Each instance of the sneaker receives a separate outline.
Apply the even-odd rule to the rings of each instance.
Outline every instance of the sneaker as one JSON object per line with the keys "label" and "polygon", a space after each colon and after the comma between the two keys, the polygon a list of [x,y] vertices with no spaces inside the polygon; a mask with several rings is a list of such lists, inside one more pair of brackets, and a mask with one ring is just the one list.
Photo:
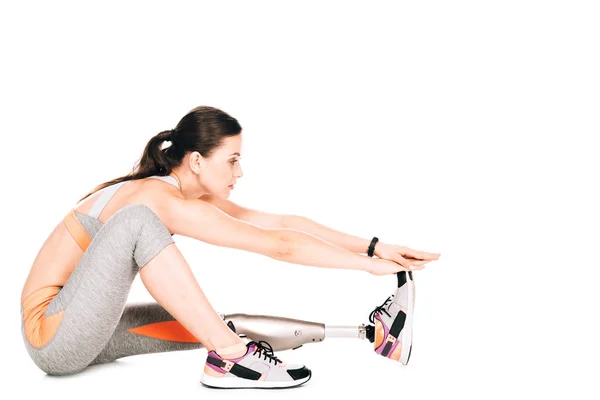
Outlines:
{"label": "sneaker", "polygon": [[308,381],[311,376],[311,370],[302,365],[293,364],[288,366],[273,354],[273,350],[269,343],[262,340],[258,342],[252,340],[246,344],[247,350],[243,356],[232,359],[225,359],[221,357],[214,351],[209,351],[201,380],[202,385],[214,388],[285,388],[298,386]]}
{"label": "sneaker", "polygon": [[375,324],[374,333],[374,349],[376,353],[388,358],[396,360],[405,365],[409,362],[412,349],[412,333],[413,313],[415,297],[415,287],[412,274],[412,271],[401,271],[397,273],[398,283],[398,288],[382,305],[375,308],[369,317],[369,321]]}

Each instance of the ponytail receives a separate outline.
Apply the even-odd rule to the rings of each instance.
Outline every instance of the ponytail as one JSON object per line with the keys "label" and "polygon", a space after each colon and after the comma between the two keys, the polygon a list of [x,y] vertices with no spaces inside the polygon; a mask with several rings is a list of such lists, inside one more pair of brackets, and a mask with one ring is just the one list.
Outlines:
{"label": "ponytail", "polygon": [[155,175],[164,176],[169,175],[177,162],[172,155],[173,151],[173,144],[166,149],[162,149],[162,144],[166,141],[172,141],[174,130],[167,130],[161,132],[150,139],[146,146],[142,155],[130,174],[112,180],[104,183],[98,186],[78,201],[80,202],[99,190],[104,188],[121,182],[146,178]]}

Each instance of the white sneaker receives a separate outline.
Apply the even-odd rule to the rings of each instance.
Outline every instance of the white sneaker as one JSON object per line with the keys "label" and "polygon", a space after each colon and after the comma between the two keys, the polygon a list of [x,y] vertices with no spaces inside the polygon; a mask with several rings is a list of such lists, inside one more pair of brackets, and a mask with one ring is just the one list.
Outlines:
{"label": "white sneaker", "polygon": [[209,351],[201,380],[202,385],[214,388],[285,388],[298,386],[308,381],[311,376],[311,370],[302,365],[293,364],[288,366],[273,354],[273,349],[267,341],[251,341],[246,344],[247,350],[245,355],[234,359],[225,359],[221,357],[214,351]]}
{"label": "white sneaker", "polygon": [[401,271],[397,273],[398,281],[398,288],[382,305],[375,308],[369,317],[370,322],[375,324],[374,335],[374,349],[377,354],[399,361],[405,365],[409,362],[412,349],[412,336],[413,316],[415,297],[415,288],[412,271]]}

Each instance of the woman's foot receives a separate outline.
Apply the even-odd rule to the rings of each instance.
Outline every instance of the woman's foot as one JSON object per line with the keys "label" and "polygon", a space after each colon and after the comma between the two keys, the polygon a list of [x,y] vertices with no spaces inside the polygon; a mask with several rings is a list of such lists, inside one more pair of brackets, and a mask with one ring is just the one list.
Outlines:
{"label": "woman's foot", "polygon": [[208,352],[207,359],[201,379],[203,385],[214,388],[284,388],[298,386],[308,381],[311,376],[311,371],[303,365],[287,365],[275,356],[271,347],[266,341],[250,341],[246,346],[246,353],[239,358],[225,358],[220,356],[214,351]]}

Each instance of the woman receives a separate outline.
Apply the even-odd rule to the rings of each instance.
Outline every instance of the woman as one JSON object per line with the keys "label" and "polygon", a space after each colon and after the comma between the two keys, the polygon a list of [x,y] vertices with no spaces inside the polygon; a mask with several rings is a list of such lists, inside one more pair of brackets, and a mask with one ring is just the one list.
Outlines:
{"label": "woman", "polygon": [[[266,342],[245,341],[229,328],[210,304],[172,238],[173,234],[188,236],[211,244],[254,252],[285,262],[323,267],[358,269],[375,274],[389,274],[412,267],[418,269],[437,256],[421,252],[421,260],[404,259],[388,245],[378,243],[375,251],[379,258],[366,257],[296,230],[284,229],[280,222],[281,217],[243,208],[227,200],[236,180],[242,176],[240,164],[242,129],[238,121],[219,109],[202,105],[192,110],[171,130],[161,132],[150,140],[132,173],[100,185],[82,199],[53,230],[36,257],[23,289],[21,298],[22,330],[25,346],[35,364],[46,373],[54,375],[72,374],[92,365],[131,355],[198,348],[202,345],[209,351],[201,382],[210,387],[294,387],[308,381],[311,371],[302,365],[287,365],[277,358]],[[157,303],[126,305],[129,290],[138,271],[143,283]],[[395,260],[385,260],[386,250]],[[172,142],[169,147],[162,149],[164,141]]]}

